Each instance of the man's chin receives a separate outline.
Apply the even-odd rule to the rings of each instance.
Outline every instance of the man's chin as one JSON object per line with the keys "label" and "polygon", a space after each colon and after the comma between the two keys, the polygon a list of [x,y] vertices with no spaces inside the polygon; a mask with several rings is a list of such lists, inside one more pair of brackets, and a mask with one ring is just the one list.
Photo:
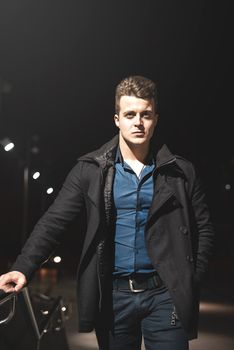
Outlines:
{"label": "man's chin", "polygon": [[148,143],[149,145],[149,140],[144,137],[139,137],[140,136],[136,137],[130,137],[128,138],[122,137],[123,142],[125,143],[130,147],[142,147],[147,145]]}
{"label": "man's chin", "polygon": [[135,138],[128,141],[128,143],[133,145],[138,146],[146,145],[148,142],[149,141],[144,138],[142,138],[138,137],[140,138]]}

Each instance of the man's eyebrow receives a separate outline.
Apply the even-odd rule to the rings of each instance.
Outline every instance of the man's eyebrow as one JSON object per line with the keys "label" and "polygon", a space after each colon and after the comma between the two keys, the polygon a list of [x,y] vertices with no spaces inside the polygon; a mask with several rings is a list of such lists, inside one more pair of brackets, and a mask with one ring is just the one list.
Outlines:
{"label": "man's eyebrow", "polygon": [[128,110],[122,113],[125,115],[130,114],[135,114],[137,113],[133,110]]}
{"label": "man's eyebrow", "polygon": [[141,113],[148,114],[152,114],[154,112],[151,110],[145,110]]}
{"label": "man's eyebrow", "polygon": [[[136,114],[136,111],[134,110],[127,110],[123,112],[124,115],[131,114]],[[139,113],[142,114],[151,114],[154,112],[150,109],[151,110],[146,109],[141,112]]]}

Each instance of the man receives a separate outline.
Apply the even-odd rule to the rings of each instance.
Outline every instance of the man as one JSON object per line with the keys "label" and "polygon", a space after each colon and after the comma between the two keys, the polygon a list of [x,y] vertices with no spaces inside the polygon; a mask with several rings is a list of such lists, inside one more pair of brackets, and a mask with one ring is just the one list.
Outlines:
{"label": "man", "polygon": [[87,229],[80,261],[77,280],[78,292],[79,330],[83,332],[89,332],[95,328],[100,349],[140,349],[143,334],[146,350],[188,350],[188,340],[197,337],[199,291],[200,283],[206,270],[212,247],[213,231],[203,191],[192,164],[181,157],[173,155],[164,144],[158,151],[151,147],[151,139],[158,121],[158,112],[156,88],[155,83],[145,77],[131,76],[121,81],[116,90],[116,112],[114,120],[120,134],[99,149],[80,158],[68,176],[56,200],[37,224],[13,266],[12,271],[0,277],[0,287],[6,291],[20,290],[29,280],[34,271],[40,266],[59,242],[69,223],[85,208],[87,215]]}

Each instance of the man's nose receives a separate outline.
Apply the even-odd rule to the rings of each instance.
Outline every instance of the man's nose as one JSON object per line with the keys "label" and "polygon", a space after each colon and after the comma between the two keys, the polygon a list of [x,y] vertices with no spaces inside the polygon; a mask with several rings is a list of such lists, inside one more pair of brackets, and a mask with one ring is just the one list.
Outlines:
{"label": "man's nose", "polygon": [[135,120],[135,125],[142,125],[143,122],[141,116],[139,112],[137,115],[136,113]]}

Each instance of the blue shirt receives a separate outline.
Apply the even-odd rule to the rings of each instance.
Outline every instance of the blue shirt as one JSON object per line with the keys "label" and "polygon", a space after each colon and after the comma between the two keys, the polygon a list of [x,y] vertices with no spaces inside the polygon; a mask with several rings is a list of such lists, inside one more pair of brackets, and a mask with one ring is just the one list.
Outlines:
{"label": "blue shirt", "polygon": [[[114,274],[117,275],[128,275],[134,273],[150,273],[154,270],[147,252],[145,244],[145,226],[147,219],[149,209],[151,205],[153,193],[153,172],[155,168],[155,164],[146,165],[143,169],[139,178],[127,163],[120,161],[115,164],[116,169],[113,189],[113,193],[116,216],[115,241],[115,251]],[[119,156],[118,160],[121,160]]]}

